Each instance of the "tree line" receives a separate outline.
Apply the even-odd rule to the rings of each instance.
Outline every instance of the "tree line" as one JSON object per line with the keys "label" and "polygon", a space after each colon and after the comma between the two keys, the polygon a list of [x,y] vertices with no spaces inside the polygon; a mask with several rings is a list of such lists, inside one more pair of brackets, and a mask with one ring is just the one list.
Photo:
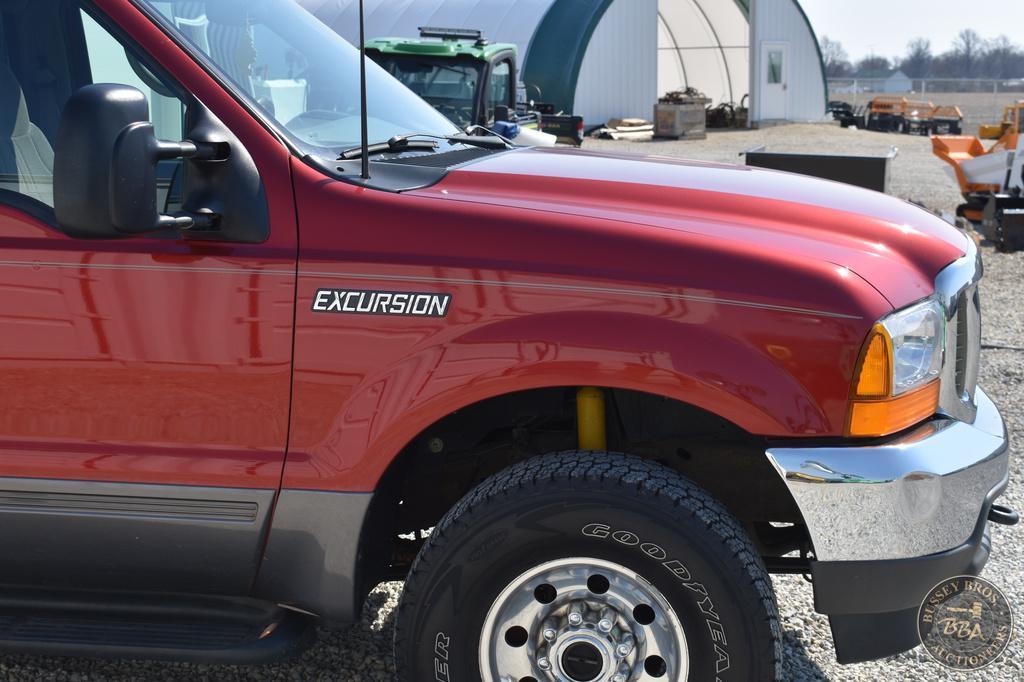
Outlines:
{"label": "tree line", "polygon": [[965,79],[969,78],[1010,80],[1024,78],[1024,49],[1004,35],[987,41],[974,29],[964,29],[958,34],[951,47],[936,55],[929,40],[922,38],[911,40],[904,55],[892,58],[874,55],[852,62],[840,42],[822,36],[820,44],[828,78],[868,77],[884,77],[890,71],[898,69],[911,78]]}

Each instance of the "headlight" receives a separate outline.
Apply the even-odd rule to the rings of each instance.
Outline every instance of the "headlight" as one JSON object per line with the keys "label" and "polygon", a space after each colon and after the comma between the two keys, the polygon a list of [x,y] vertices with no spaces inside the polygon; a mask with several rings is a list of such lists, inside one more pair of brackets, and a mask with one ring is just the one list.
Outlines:
{"label": "headlight", "polygon": [[892,395],[897,396],[929,382],[938,377],[941,370],[945,332],[944,314],[941,305],[935,300],[927,300],[890,315],[881,321],[891,340],[893,353]]}
{"label": "headlight", "polygon": [[938,406],[939,386],[938,378],[942,367],[945,333],[945,319],[941,305],[935,299],[928,299],[891,314],[875,324],[864,345],[855,370],[846,433],[852,436],[882,436],[897,432],[934,414]]}

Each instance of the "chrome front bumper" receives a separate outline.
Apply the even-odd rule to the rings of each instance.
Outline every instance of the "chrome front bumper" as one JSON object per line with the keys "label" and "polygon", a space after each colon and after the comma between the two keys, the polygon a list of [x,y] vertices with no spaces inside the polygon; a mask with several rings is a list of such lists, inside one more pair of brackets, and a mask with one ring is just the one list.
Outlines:
{"label": "chrome front bumper", "polygon": [[1001,414],[982,389],[977,388],[973,399],[978,408],[972,424],[952,419],[936,419],[890,441],[870,446],[798,447],[769,448],[766,454],[787,485],[807,525],[817,561],[885,560],[919,557],[955,548],[969,539],[981,514],[1007,484],[1009,459],[1007,435]]}

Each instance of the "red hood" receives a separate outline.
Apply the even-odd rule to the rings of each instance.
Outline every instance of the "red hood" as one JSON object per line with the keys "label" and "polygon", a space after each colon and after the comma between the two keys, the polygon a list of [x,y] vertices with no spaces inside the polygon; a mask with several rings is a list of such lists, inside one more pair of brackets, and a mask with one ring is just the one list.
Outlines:
{"label": "red hood", "polygon": [[618,221],[676,230],[760,248],[784,251],[848,268],[873,285],[896,308],[931,293],[933,280],[938,271],[965,253],[966,237],[940,218],[908,202],[852,186],[802,176],[746,167],[690,161],[658,156],[624,156],[578,150],[534,148],[495,155],[452,171],[441,183],[414,194]]}

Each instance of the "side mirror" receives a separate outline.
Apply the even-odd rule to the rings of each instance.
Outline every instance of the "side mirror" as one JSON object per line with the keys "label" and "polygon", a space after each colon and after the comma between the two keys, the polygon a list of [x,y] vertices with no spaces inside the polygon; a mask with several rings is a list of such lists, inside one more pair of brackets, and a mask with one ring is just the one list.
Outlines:
{"label": "side mirror", "polygon": [[185,158],[200,160],[211,160],[226,157],[227,149],[221,150],[217,144],[198,144],[188,141],[174,143],[157,140],[151,122],[136,122],[125,127],[115,139],[110,167],[110,202],[111,222],[114,229],[123,234],[144,233],[167,229],[213,228],[214,216],[210,212],[187,215],[160,215],[157,208],[157,164],[162,160]]}
{"label": "side mirror", "polygon": [[82,87],[70,97],[60,119],[54,153],[54,209],[58,223],[68,235],[81,238],[117,238],[168,229],[210,228],[215,218],[211,213],[199,213],[172,216],[160,215],[157,209],[157,163],[162,159],[184,158],[212,160],[226,157],[228,149],[226,143],[166,142],[157,140],[149,120],[149,108],[145,96],[137,88],[116,84],[94,84]]}

